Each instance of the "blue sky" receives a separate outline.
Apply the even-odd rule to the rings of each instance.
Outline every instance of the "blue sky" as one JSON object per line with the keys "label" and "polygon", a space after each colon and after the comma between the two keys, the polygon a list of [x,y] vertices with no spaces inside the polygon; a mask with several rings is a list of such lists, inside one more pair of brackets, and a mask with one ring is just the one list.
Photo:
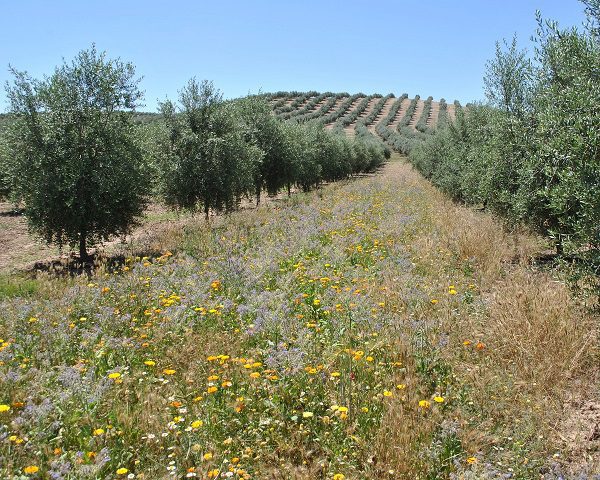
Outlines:
{"label": "blue sky", "polygon": [[[228,99],[259,91],[296,90],[340,91],[374,93],[417,94],[466,102],[483,98],[482,78],[486,61],[493,56],[495,41],[516,34],[524,47],[535,29],[535,10],[540,9],[545,17],[557,20],[562,26],[580,25],[584,18],[582,5],[576,0],[307,0],[300,1],[246,0],[197,1],[189,0],[54,0],[21,0],[3,2],[0,33],[0,83],[10,79],[8,63],[37,77],[51,73],[54,67],[95,42],[98,49],[135,64],[146,94],[144,111],[155,111],[157,99],[173,98],[189,78],[211,79]],[[3,90],[0,96],[0,111],[6,111],[7,103]]]}

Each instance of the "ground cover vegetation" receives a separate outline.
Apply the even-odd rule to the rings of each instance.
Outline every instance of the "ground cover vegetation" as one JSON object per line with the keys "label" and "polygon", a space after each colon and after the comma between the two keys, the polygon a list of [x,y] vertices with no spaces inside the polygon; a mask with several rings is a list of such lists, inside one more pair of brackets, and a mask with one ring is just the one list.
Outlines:
{"label": "ground cover vegetation", "polygon": [[[575,297],[555,270],[532,268],[532,259],[547,246],[547,237],[577,269],[567,269],[579,286],[594,288],[598,262],[599,177],[598,133],[600,2],[584,1],[590,20],[584,31],[564,30],[540,19],[535,58],[531,60],[513,43],[500,47],[485,77],[490,105],[449,105],[442,98],[436,125],[431,120],[434,99],[399,97],[381,114],[391,95],[279,92],[226,101],[211,82],[190,80],[175,99],[162,102],[158,115],[135,112],[141,98],[133,66],[88,49],[41,81],[16,70],[9,90],[12,114],[0,117],[0,195],[13,200],[44,239],[78,247],[84,259],[88,246],[132,229],[146,206],[162,201],[175,212],[186,211],[176,224],[117,248],[117,262],[100,263],[88,275],[13,277],[0,274],[0,477],[13,480],[146,479],[169,478],[232,479],[544,479],[594,479],[600,469],[599,331],[593,296]],[[405,154],[429,182],[392,150]],[[132,203],[111,222],[111,210]],[[239,211],[246,199],[258,205]],[[105,190],[112,198],[96,198]]]}
{"label": "ground cover vegetation", "polygon": [[[591,319],[582,315],[564,288],[546,276],[532,273],[525,263],[537,243],[528,237],[511,238],[490,218],[452,204],[402,162],[389,164],[385,175],[334,183],[317,194],[299,194],[276,205],[216,218],[210,227],[198,220],[168,234],[161,245],[171,247],[158,257],[129,258],[122,266],[62,283],[55,279],[42,280],[36,297],[5,297],[0,308],[2,380],[0,451],[3,478],[348,478],[493,478],[510,473],[516,478],[536,478],[541,468],[550,468],[544,479],[562,478],[570,464],[581,467],[551,435],[560,408],[558,392],[593,365],[595,349],[584,348],[593,338]],[[515,288],[521,290],[519,303],[512,300]],[[552,344],[553,358],[544,354]]]}

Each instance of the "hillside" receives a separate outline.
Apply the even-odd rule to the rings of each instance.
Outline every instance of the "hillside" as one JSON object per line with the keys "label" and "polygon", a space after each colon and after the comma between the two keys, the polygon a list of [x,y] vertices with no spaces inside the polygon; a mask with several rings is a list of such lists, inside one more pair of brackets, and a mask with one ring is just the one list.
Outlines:
{"label": "hillside", "polygon": [[378,94],[366,95],[362,93],[354,94],[325,92],[327,93],[312,92],[280,92],[263,95],[269,102],[275,115],[282,119],[299,123],[316,122],[323,124],[329,130],[337,130],[349,136],[374,136],[399,153],[406,154],[418,143],[432,133],[439,124],[455,117],[456,108],[462,108],[457,100],[450,106],[444,98],[435,102],[431,96],[424,100],[419,96],[410,99],[406,93],[396,98],[393,93],[385,96]]}

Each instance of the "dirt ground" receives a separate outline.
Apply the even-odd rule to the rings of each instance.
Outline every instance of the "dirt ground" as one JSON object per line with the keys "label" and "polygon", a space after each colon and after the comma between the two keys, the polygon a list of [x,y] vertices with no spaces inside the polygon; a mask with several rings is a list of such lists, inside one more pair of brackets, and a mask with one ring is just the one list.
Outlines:
{"label": "dirt ground", "polygon": [[[32,272],[39,269],[45,270],[48,265],[66,261],[78,253],[66,246],[61,250],[55,246],[48,245],[28,230],[26,218],[22,211],[18,210],[11,204],[7,202],[0,202],[0,275],[21,272]],[[163,252],[163,247],[158,240],[164,237],[159,233],[181,229],[190,222],[205,221],[202,213],[193,214],[176,212],[161,204],[151,204],[140,221],[139,225],[132,230],[131,234],[121,238],[116,238],[98,247],[96,251],[108,256],[140,254],[140,252]],[[260,203],[267,204],[281,201],[287,194],[281,193],[274,197],[263,196]],[[242,210],[255,208],[254,200],[243,200],[240,206]],[[292,189],[292,194],[296,193],[296,189]],[[94,253],[94,249],[90,249],[90,253]]]}

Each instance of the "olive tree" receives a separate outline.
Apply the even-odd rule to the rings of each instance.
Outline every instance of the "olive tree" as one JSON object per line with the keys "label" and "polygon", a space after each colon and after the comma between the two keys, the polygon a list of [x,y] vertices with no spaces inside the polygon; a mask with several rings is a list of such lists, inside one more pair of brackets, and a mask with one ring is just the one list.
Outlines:
{"label": "olive tree", "polygon": [[143,210],[146,204],[147,182],[144,174],[142,153],[135,139],[132,115],[142,96],[133,65],[116,59],[108,59],[105,53],[100,53],[93,47],[82,51],[69,63],[65,61],[49,77],[39,80],[11,67],[13,82],[6,85],[11,111],[15,119],[9,134],[9,144],[13,158],[13,179],[14,195],[23,202],[30,229],[41,236],[50,244],[78,246],[81,259],[87,260],[89,247],[116,235],[127,233]]}
{"label": "olive tree", "polygon": [[166,127],[166,136],[161,143],[161,187],[164,198],[169,205],[193,211],[202,208],[207,219],[211,208],[215,211],[230,211],[236,208],[242,197],[253,191],[253,170],[263,154],[259,148],[245,141],[242,130],[237,123],[233,105],[224,103],[220,93],[211,82],[205,81],[199,83],[192,78],[180,92],[178,105],[168,100],[160,104],[160,108]]}
{"label": "olive tree", "polygon": [[8,129],[0,124],[0,200],[9,199],[13,191],[12,185],[14,176],[12,173],[13,168],[10,153],[8,145],[6,130]]}
{"label": "olive tree", "polygon": [[275,195],[284,187],[294,181],[294,167],[292,163],[293,157],[289,153],[289,143],[281,120],[273,115],[271,107],[264,99],[256,96],[249,96],[235,103],[245,140],[258,148],[263,152],[263,156],[257,159],[258,163],[254,166],[253,173],[256,201],[259,205],[262,190],[266,189],[268,194]]}
{"label": "olive tree", "polygon": [[559,254],[568,246],[571,251],[586,247],[600,248],[600,45],[592,30],[579,31],[575,28],[562,30],[553,22],[545,22],[539,17],[538,41],[539,83],[536,98],[536,113],[535,152],[528,159],[524,166],[520,181],[521,187],[520,204],[524,217],[535,221],[534,226],[553,237]]}

